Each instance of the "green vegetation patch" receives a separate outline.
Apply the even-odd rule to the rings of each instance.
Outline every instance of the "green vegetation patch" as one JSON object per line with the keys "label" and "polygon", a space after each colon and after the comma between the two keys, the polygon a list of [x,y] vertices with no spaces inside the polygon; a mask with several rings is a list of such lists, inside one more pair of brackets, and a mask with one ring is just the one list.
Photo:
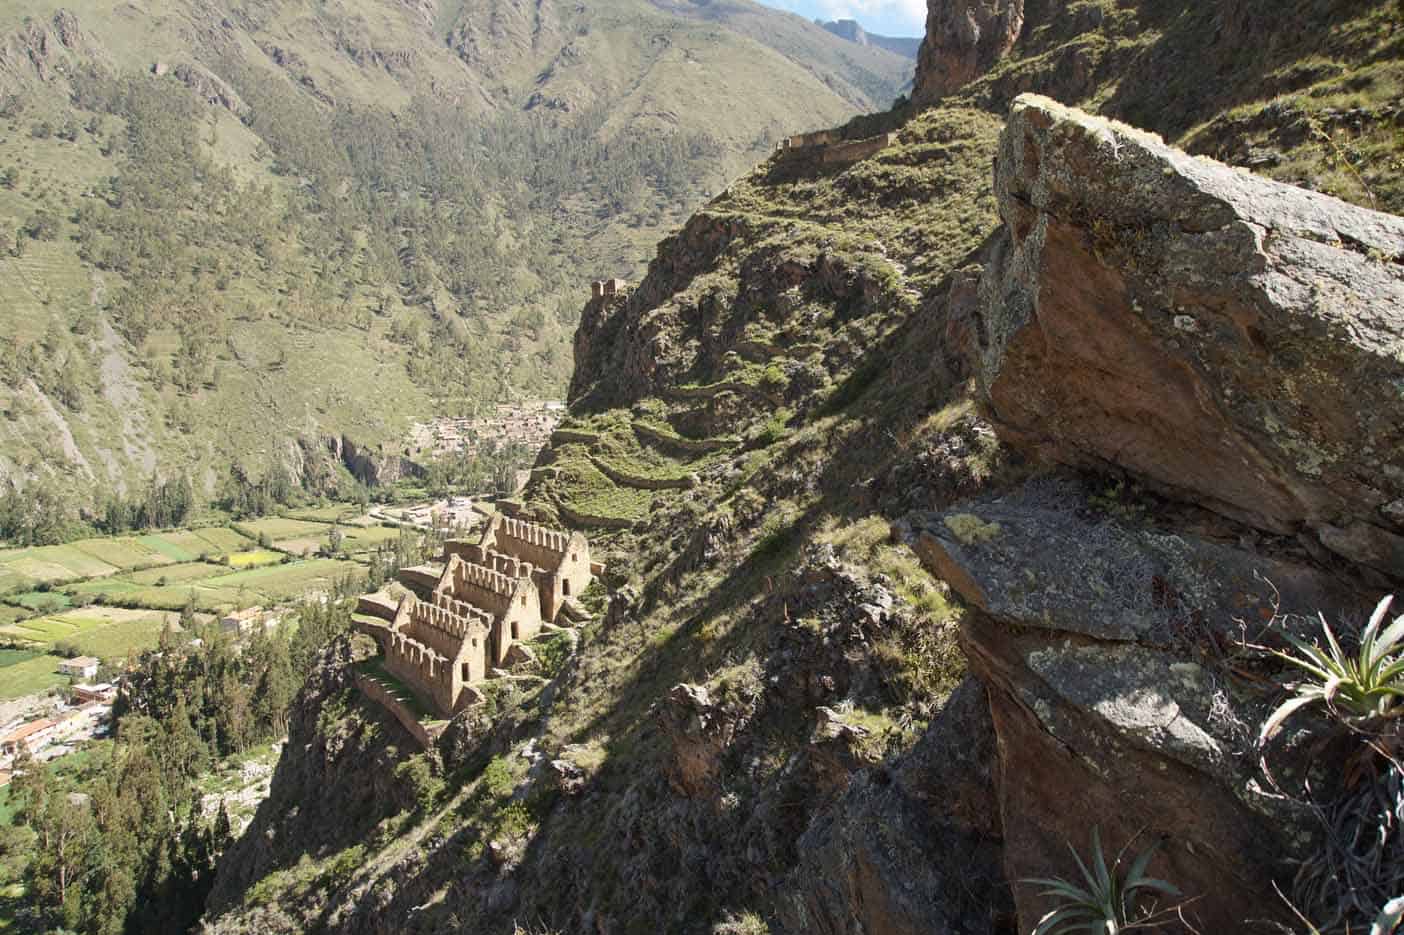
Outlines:
{"label": "green vegetation patch", "polygon": [[31,612],[50,613],[64,609],[71,606],[72,602],[68,595],[62,592],[54,591],[31,591],[13,594],[7,597],[6,601]]}
{"label": "green vegetation patch", "polygon": [[349,574],[361,573],[361,566],[353,562],[329,559],[312,559],[307,561],[293,562],[237,572],[212,578],[202,583],[224,590],[246,589],[269,601],[294,600],[311,591],[330,591],[335,581]]}
{"label": "green vegetation patch", "polygon": [[32,586],[35,580],[14,569],[0,565],[0,594],[15,590]]}
{"label": "green vegetation patch", "polygon": [[114,574],[119,568],[72,545],[62,545],[8,551],[0,556],[0,566],[14,574],[40,582],[50,582],[70,580]]}
{"label": "green vegetation patch", "polygon": [[98,538],[78,541],[71,544],[75,548],[103,562],[124,570],[174,562],[175,559],[137,538],[128,537]]}
{"label": "green vegetation patch", "polygon": [[136,541],[178,563],[193,562],[209,551],[209,546],[194,533],[184,532],[182,533],[152,534],[138,537]]}
{"label": "green vegetation patch", "polygon": [[123,578],[137,586],[164,586],[168,584],[194,581],[228,573],[229,569],[221,565],[205,562],[190,562],[130,573]]}
{"label": "green vegetation patch", "polygon": [[617,485],[585,457],[556,462],[555,466],[558,470],[555,482],[559,487],[566,507],[584,516],[623,521],[633,521],[645,517],[656,492]]}
{"label": "green vegetation patch", "polygon": [[267,517],[236,524],[234,529],[251,538],[258,539],[265,536],[270,540],[277,540],[319,536],[325,534],[329,528],[328,524],[284,517]]}
{"label": "green vegetation patch", "polygon": [[384,544],[398,541],[401,532],[398,528],[378,525],[372,526],[343,529],[342,549],[348,553],[352,553],[372,550]]}
{"label": "green vegetation patch", "polygon": [[31,619],[0,629],[0,633],[9,638],[26,640],[60,652],[96,656],[105,660],[121,659],[131,652],[153,648],[164,624],[164,616],[158,613],[110,608],[86,608],[74,610],[58,615]]}
{"label": "green vegetation patch", "polygon": [[308,508],[292,510],[287,513],[289,519],[320,523],[347,523],[358,524],[362,517],[362,509],[356,504],[332,504],[327,506],[318,508]]}
{"label": "green vegetation patch", "polygon": [[[58,672],[57,667],[61,659],[56,655],[30,653],[28,658],[7,662],[0,669],[0,700],[9,700],[67,684],[69,680]],[[17,652],[12,650],[5,650],[6,654]]]}
{"label": "green vegetation patch", "polygon": [[222,527],[211,527],[192,531],[194,535],[206,545],[207,549],[211,549],[220,554],[237,552],[249,548],[251,544],[250,539],[234,529]]}
{"label": "green vegetation patch", "polygon": [[222,588],[209,583],[220,579],[215,578],[208,581],[159,587],[127,589],[107,596],[107,603],[125,607],[144,608],[177,611],[182,610],[192,599],[196,610],[214,613],[228,609],[240,603],[243,598],[257,599],[260,595],[243,593],[238,587]]}
{"label": "green vegetation patch", "polygon": [[120,661],[132,653],[138,653],[155,648],[165,624],[159,617],[127,622],[111,623],[83,630],[63,643],[81,654],[94,656],[109,662]]}
{"label": "green vegetation patch", "polygon": [[29,661],[44,654],[37,651],[32,650],[8,648],[0,648],[0,669]]}
{"label": "green vegetation patch", "polygon": [[124,577],[112,577],[81,582],[67,586],[65,593],[77,596],[88,596],[105,598],[106,596],[125,594],[140,590],[141,586]]}

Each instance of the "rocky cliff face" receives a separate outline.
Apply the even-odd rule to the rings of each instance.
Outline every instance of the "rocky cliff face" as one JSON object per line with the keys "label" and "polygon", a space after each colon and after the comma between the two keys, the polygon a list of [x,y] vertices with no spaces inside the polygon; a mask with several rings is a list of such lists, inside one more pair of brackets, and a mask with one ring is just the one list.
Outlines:
{"label": "rocky cliff face", "polygon": [[928,104],[957,91],[987,71],[1009,54],[1025,27],[1025,0],[933,0],[929,2],[926,35],[918,55],[918,64],[912,97],[917,104]]}
{"label": "rocky cliff face", "polygon": [[[1179,154],[1149,135],[1029,95],[1016,101],[1000,143],[995,185],[1004,225],[990,246],[980,293],[964,292],[965,349],[1000,438],[1044,462],[1118,472],[1187,506],[1159,505],[1154,526],[1099,513],[1079,484],[1042,478],[939,514],[915,514],[898,527],[931,569],[969,602],[963,646],[989,694],[999,753],[998,782],[1006,875],[1033,878],[1094,826],[1121,841],[1144,835],[1167,841],[1157,872],[1200,896],[1191,913],[1209,931],[1231,931],[1274,912],[1273,883],[1314,858],[1315,834],[1301,805],[1306,787],[1266,794],[1252,728],[1266,718],[1273,694],[1242,679],[1248,634],[1285,615],[1358,616],[1370,598],[1368,584],[1397,585],[1404,575],[1393,505],[1398,495],[1404,332],[1404,221]],[[1021,926],[1026,930],[1052,905],[1015,886]]]}
{"label": "rocky cliff face", "polygon": [[1306,536],[1351,560],[1396,575],[1404,565],[1404,428],[1397,418],[1404,378],[1399,351],[1404,334],[1404,221],[1186,156],[1131,128],[1067,111],[1045,99],[1017,100],[1000,147],[996,188],[1005,227],[982,286],[977,373],[1004,436],[1063,464],[1113,464],[1166,491],[1275,533]]}

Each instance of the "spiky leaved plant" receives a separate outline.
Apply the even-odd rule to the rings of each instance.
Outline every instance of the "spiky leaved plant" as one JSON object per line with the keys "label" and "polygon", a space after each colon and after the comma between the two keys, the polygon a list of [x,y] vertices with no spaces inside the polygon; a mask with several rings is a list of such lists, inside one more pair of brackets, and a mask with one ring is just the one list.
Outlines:
{"label": "spiky leaved plant", "polygon": [[1119,876],[1121,854],[1111,867],[1107,866],[1098,828],[1094,827],[1092,833],[1092,870],[1086,865],[1073,847],[1069,847],[1086,883],[1086,887],[1058,878],[1034,878],[1021,881],[1028,884],[1045,886],[1040,895],[1057,897],[1059,904],[1040,919],[1032,935],[1113,935],[1145,927],[1159,914],[1155,909],[1141,905],[1141,898],[1151,890],[1176,899],[1182,894],[1169,882],[1147,876],[1145,872],[1158,847],[1155,843],[1137,856],[1124,877]]}
{"label": "spiky leaved plant", "polygon": [[1327,644],[1326,649],[1285,632],[1281,634],[1297,649],[1296,653],[1273,650],[1274,655],[1309,674],[1312,679],[1289,686],[1294,695],[1277,708],[1264,724],[1259,739],[1261,744],[1271,738],[1292,714],[1309,705],[1320,703],[1345,720],[1363,720],[1392,716],[1404,710],[1396,707],[1404,694],[1404,618],[1403,614],[1381,632],[1381,628],[1393,597],[1387,596],[1379,602],[1360,638],[1356,653],[1347,653],[1323,616],[1319,615]]}

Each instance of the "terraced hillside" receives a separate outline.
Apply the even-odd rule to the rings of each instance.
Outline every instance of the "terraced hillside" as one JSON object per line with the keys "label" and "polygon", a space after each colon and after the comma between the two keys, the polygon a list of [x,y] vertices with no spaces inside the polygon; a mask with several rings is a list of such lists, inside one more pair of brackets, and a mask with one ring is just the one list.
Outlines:
{"label": "terraced hillside", "polygon": [[909,76],[910,63],[890,53],[845,42],[809,22],[747,3],[453,4],[406,5],[383,2],[197,4],[168,0],[140,6],[27,0],[0,10],[0,328],[16,340],[0,371],[0,480],[47,478],[75,495],[75,506],[96,507],[102,495],[188,472],[202,498],[217,495],[233,463],[255,480],[277,463],[314,488],[361,480],[394,479],[410,422],[520,395],[551,398],[564,386],[578,302],[590,278],[636,273],[657,237],[785,136],[887,104]]}

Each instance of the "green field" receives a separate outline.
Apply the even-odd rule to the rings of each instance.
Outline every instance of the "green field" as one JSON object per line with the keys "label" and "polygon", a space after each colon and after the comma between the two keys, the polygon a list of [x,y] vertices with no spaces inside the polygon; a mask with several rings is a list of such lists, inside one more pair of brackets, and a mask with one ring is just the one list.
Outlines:
{"label": "green field", "polygon": [[70,679],[58,673],[57,666],[60,661],[58,656],[26,650],[6,650],[0,650],[0,700],[8,700],[39,692],[68,683]]}
{"label": "green field", "polygon": [[259,536],[266,536],[271,540],[294,539],[306,537],[320,537],[329,531],[329,524],[325,523],[294,519],[286,517],[267,517],[238,524],[234,528],[256,540]]}
{"label": "green field", "polygon": [[146,611],[91,607],[44,617],[34,618],[0,628],[0,637],[29,642],[46,649],[61,645],[68,647],[78,654],[96,656],[107,661],[118,661],[132,651],[139,652],[154,647],[164,624],[164,614]]}
{"label": "green field", "polygon": [[33,586],[34,580],[15,570],[0,564],[0,594],[15,590]]}
{"label": "green field", "polygon": [[73,545],[62,545],[0,551],[0,567],[12,576],[18,575],[40,582],[66,581],[112,574],[117,571],[118,567],[102,560]]}
{"label": "green field", "polygon": [[26,611],[32,612],[47,613],[58,611],[71,606],[71,600],[68,595],[60,591],[28,591],[8,595],[5,599],[8,604],[16,605]]}
{"label": "green field", "polygon": [[197,561],[130,573],[122,577],[140,587],[163,586],[208,578],[220,574],[226,573],[230,570],[222,565]]}
{"label": "green field", "polygon": [[122,570],[127,570],[171,563],[178,560],[138,538],[128,537],[121,538],[89,539],[72,543],[73,547],[99,560]]}
{"label": "green field", "polygon": [[362,527],[342,528],[343,538],[342,549],[349,553],[370,551],[384,544],[398,541],[401,531],[397,528],[380,525]]}
{"label": "green field", "polygon": [[353,562],[329,559],[311,559],[304,561],[269,566],[225,575],[207,581],[223,588],[246,589],[267,602],[294,600],[313,590],[328,590],[337,578],[360,571],[361,566]]}
{"label": "green field", "polygon": [[360,507],[353,504],[332,504],[325,507],[294,510],[288,512],[287,517],[291,519],[322,523],[337,523],[360,524],[364,518]]}
{"label": "green field", "polygon": [[[397,527],[378,525],[360,526],[336,526],[342,535],[340,549],[348,554],[369,552],[386,543],[398,541],[400,531]],[[312,555],[329,548],[332,526],[325,526],[319,534],[279,540],[274,543],[276,548],[293,555]]]}
{"label": "green field", "polygon": [[207,549],[219,554],[226,554],[240,551],[250,548],[253,544],[247,537],[232,528],[216,527],[194,530],[193,535],[199,540],[204,542]]}

